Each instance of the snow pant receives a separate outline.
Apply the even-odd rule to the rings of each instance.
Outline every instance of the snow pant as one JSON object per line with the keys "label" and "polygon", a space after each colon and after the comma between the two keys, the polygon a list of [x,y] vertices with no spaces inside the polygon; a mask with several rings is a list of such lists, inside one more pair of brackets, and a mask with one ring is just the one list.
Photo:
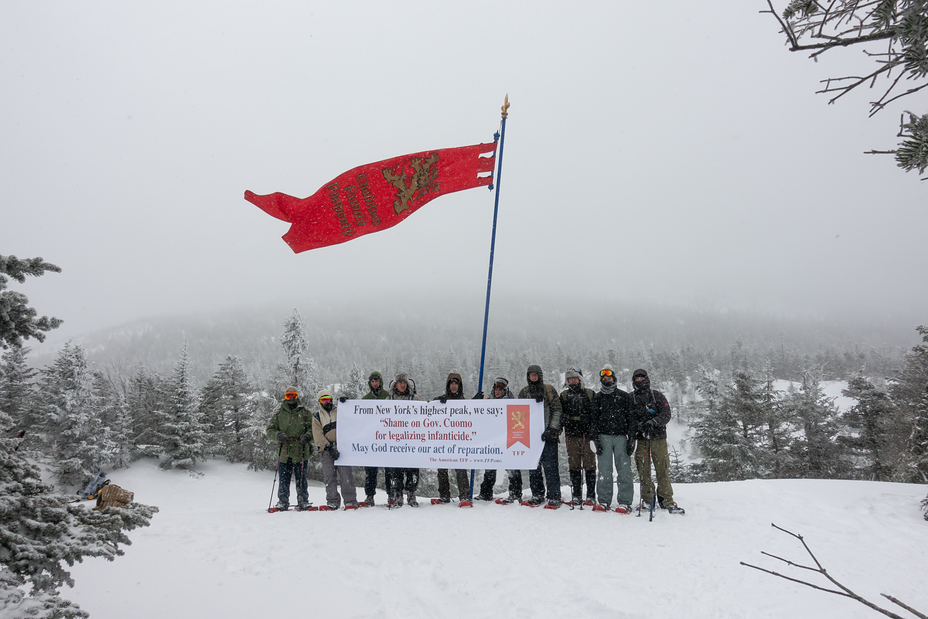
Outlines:
{"label": "snow pant", "polygon": [[[464,469],[455,469],[456,481],[458,488],[459,500],[470,500],[470,485],[468,472]],[[450,500],[451,496],[450,482],[448,469],[438,469],[438,486],[440,498]]]}
{"label": "snow pant", "polygon": [[308,488],[308,483],[306,473],[306,460],[294,463],[292,458],[288,458],[286,462],[278,462],[279,479],[278,498],[281,503],[289,505],[290,484],[291,476],[295,476],[295,483],[298,503],[308,503],[309,499]]}
{"label": "snow pant", "polygon": [[[365,467],[365,481],[364,488],[366,496],[373,496],[376,492],[377,485],[378,467]],[[386,473],[385,475],[385,485],[386,483]]]}
{"label": "snow pant", "polygon": [[393,481],[392,485],[394,492],[398,493],[403,491],[416,493],[419,481],[419,468],[393,468]]}
{"label": "snow pant", "polygon": [[[558,440],[546,441],[540,458],[538,467],[530,472],[529,479],[533,497],[545,497],[549,500],[560,500],[561,496],[558,463]],[[547,489],[547,497],[545,491]]]}
{"label": "snow pant", "polygon": [[492,497],[497,477],[497,470],[485,470],[479,492],[479,496],[486,498],[487,497]]}
{"label": "snow pant", "polygon": [[596,456],[589,445],[589,439],[585,436],[567,436],[568,465],[572,491],[572,499],[582,499],[583,476],[580,469],[585,470],[587,485],[587,500],[595,500]]}
{"label": "snow pant", "polygon": [[640,481],[640,493],[642,501],[649,502],[654,492],[654,487],[651,477],[651,463],[653,460],[657,481],[657,497],[661,504],[673,502],[673,492],[669,475],[670,461],[666,439],[655,439],[649,440],[639,439],[635,455],[635,459]]}
{"label": "snow pant", "polygon": [[[521,497],[523,489],[523,479],[521,470],[507,470],[508,476],[508,488],[510,496]],[[496,472],[494,469],[493,474],[493,484],[495,485]]]}
{"label": "snow pant", "polygon": [[607,506],[611,504],[613,493],[613,463],[617,474],[617,502],[621,505],[631,505],[634,497],[633,475],[631,467],[631,458],[627,453],[627,437],[623,435],[600,435],[600,441],[603,452],[598,458],[597,494],[600,503]]}
{"label": "snow pant", "polygon": [[[336,508],[340,506],[340,501],[343,497],[345,503],[357,503],[356,488],[354,484],[352,467],[348,466],[336,466],[335,461],[329,451],[323,451],[321,457],[323,477],[326,493],[326,502],[329,507]],[[341,488],[341,497],[339,495],[338,488],[339,484]]]}

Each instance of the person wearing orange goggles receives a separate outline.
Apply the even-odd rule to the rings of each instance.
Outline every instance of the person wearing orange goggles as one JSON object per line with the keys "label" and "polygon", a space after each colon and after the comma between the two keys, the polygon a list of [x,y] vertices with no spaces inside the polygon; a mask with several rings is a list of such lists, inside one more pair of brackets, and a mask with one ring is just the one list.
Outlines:
{"label": "person wearing orange goggles", "polygon": [[294,476],[297,495],[297,510],[309,508],[308,482],[306,476],[306,461],[311,453],[311,428],[309,411],[300,403],[298,390],[293,386],[284,392],[284,400],[277,411],[272,417],[267,428],[267,437],[280,443],[278,466],[279,481],[277,510],[284,511],[289,509],[290,479]]}

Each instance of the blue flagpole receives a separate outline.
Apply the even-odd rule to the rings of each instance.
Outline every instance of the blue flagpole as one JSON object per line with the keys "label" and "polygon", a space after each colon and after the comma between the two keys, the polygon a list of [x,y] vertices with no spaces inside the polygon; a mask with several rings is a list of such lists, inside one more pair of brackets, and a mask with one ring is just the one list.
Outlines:
{"label": "blue flagpole", "polygon": [[[506,122],[510,105],[507,93],[501,111],[501,125],[499,136],[497,171],[494,181],[496,190],[489,260],[488,278],[485,311],[482,339],[482,343],[478,387],[479,391],[483,392],[483,384],[486,350],[486,344],[492,280],[499,201]],[[471,469],[470,482],[470,496],[472,501],[473,495],[475,469]]]}

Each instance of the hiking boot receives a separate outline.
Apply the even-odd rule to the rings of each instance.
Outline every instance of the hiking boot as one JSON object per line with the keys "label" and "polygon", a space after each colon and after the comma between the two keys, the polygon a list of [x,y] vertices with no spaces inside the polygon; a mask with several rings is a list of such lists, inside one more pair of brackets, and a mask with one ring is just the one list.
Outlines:
{"label": "hiking boot", "polygon": [[365,499],[364,503],[370,507],[374,507],[375,503],[374,495],[368,495]]}
{"label": "hiking boot", "polygon": [[276,504],[275,509],[279,511],[287,511],[289,508],[289,503],[287,502],[280,501]]}
{"label": "hiking boot", "polygon": [[631,505],[625,504],[619,504],[615,510],[616,513],[623,514],[629,514],[632,510]]}
{"label": "hiking boot", "polygon": [[685,510],[679,506],[674,502],[670,501],[670,502],[665,503],[662,507],[672,514],[681,514],[679,515],[685,514]]}
{"label": "hiking boot", "polygon": [[402,491],[397,491],[394,496],[396,506],[401,507],[404,503]]}
{"label": "hiking boot", "polygon": [[529,499],[528,499],[527,503],[533,506],[538,506],[544,503],[544,497],[542,496],[538,496],[536,495]]}
{"label": "hiking boot", "polygon": [[569,503],[570,505],[575,506],[580,506],[582,505],[582,501],[580,498],[574,497]]}
{"label": "hiking boot", "polygon": [[546,506],[545,504],[545,509],[557,509],[559,508],[561,504],[561,500],[555,499],[548,499]]}
{"label": "hiking boot", "polygon": [[407,501],[408,505],[412,507],[418,507],[418,502],[416,497],[414,493],[410,491],[408,494]]}
{"label": "hiking boot", "polygon": [[509,501],[516,502],[521,502],[522,498],[521,493],[510,492],[508,498]]}
{"label": "hiking boot", "polygon": [[296,509],[300,511],[303,511],[308,509],[311,505],[312,504],[307,501],[300,501]]}
{"label": "hiking boot", "polygon": [[484,494],[481,493],[474,497],[476,499],[474,500],[485,501],[492,501],[494,500],[492,495]]}

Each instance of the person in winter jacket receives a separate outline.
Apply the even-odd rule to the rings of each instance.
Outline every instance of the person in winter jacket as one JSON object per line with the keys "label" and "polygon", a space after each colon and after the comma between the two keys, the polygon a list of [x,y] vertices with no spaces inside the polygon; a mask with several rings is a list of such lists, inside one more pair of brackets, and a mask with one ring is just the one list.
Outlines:
{"label": "person in winter jacket", "polygon": [[636,423],[630,403],[629,394],[617,387],[617,377],[611,365],[605,364],[600,373],[601,390],[594,395],[591,431],[598,459],[597,493],[599,506],[593,509],[610,510],[613,493],[613,463],[617,474],[617,513],[630,513],[634,496],[633,473],[631,467],[631,457],[635,450]]}
{"label": "person in winter jacket", "polygon": [[278,470],[279,475],[278,502],[276,509],[286,511],[289,507],[290,479],[294,474],[297,494],[297,509],[301,510],[309,507],[308,483],[306,475],[306,460],[311,454],[311,439],[310,412],[300,403],[298,391],[294,386],[285,391],[284,399],[276,413],[272,416],[266,430],[267,437],[280,443]]}
{"label": "person in winter jacket", "polygon": [[533,505],[539,505],[544,502],[547,489],[548,507],[555,508],[560,506],[561,498],[557,451],[561,426],[562,409],[560,400],[556,391],[552,385],[544,383],[543,372],[538,364],[529,365],[526,373],[527,385],[520,390],[519,399],[533,399],[537,402],[544,403],[544,430],[541,437],[544,445],[537,469],[530,472],[530,487],[533,497],[528,501]]}
{"label": "person in winter jacket", "polygon": [[[476,499],[489,501],[493,499],[493,490],[496,482],[497,474],[497,470],[485,470],[479,493]],[[508,380],[503,377],[497,377],[494,382],[489,399],[511,399],[515,397],[510,390]],[[516,501],[520,501],[522,493],[522,480],[521,471],[509,471],[509,500]],[[474,399],[483,399],[483,393],[479,392],[474,397]]]}
{"label": "person in winter jacket", "polygon": [[[383,377],[379,371],[373,371],[370,375],[368,380],[369,392],[362,397],[362,399],[388,399],[390,395],[387,389],[383,388]],[[376,492],[377,484],[378,467],[365,467],[365,493],[366,497],[364,503],[368,506],[374,506],[375,502],[374,496]],[[385,482],[385,486],[387,486],[387,471],[385,468],[384,478]],[[389,488],[387,487],[388,498],[389,496]]]}
{"label": "person in winter jacket", "polygon": [[[445,393],[435,398],[444,404],[449,400],[458,399],[464,399],[464,389],[460,374],[453,372],[447,376]],[[460,506],[470,506],[470,486],[469,477],[466,469],[455,469],[456,480],[458,491]],[[438,478],[439,500],[443,503],[449,503],[451,499],[451,490],[448,469],[438,469],[437,474]]]}
{"label": "person in winter jacket", "polygon": [[590,449],[591,435],[590,429],[594,392],[583,386],[582,375],[576,367],[567,370],[565,376],[568,386],[560,395],[562,410],[561,420],[567,442],[568,465],[572,491],[572,505],[582,505],[582,490],[584,473],[587,487],[587,500],[591,505],[595,501],[596,469],[596,454]]}
{"label": "person in winter jacket", "polygon": [[683,509],[673,501],[673,492],[669,475],[670,461],[667,444],[666,424],[671,420],[671,410],[667,399],[660,391],[651,389],[649,376],[644,369],[636,369],[632,374],[633,391],[631,395],[631,406],[636,419],[638,444],[635,456],[640,482],[641,508],[649,508],[654,489],[651,477],[651,465],[653,461],[657,479],[657,501],[660,507],[672,513],[683,513]]}
{"label": "person in winter jacket", "polygon": [[[334,510],[339,509],[341,498],[344,498],[345,509],[356,509],[358,505],[351,467],[334,465],[340,456],[337,446],[337,406],[332,392],[327,389],[322,389],[317,394],[317,409],[312,415],[312,430],[313,438],[321,453],[321,458],[323,473],[323,481],[326,491],[326,509]],[[342,497],[338,494],[338,485],[341,485]]]}
{"label": "person in winter jacket", "polygon": [[[419,507],[416,496],[419,480],[419,468],[393,468],[384,470],[388,478],[388,500],[391,505],[398,507],[403,505],[404,490],[406,492],[408,505],[412,507]],[[415,390],[415,383],[404,372],[396,375],[389,392],[389,398],[393,400],[419,400]]]}

